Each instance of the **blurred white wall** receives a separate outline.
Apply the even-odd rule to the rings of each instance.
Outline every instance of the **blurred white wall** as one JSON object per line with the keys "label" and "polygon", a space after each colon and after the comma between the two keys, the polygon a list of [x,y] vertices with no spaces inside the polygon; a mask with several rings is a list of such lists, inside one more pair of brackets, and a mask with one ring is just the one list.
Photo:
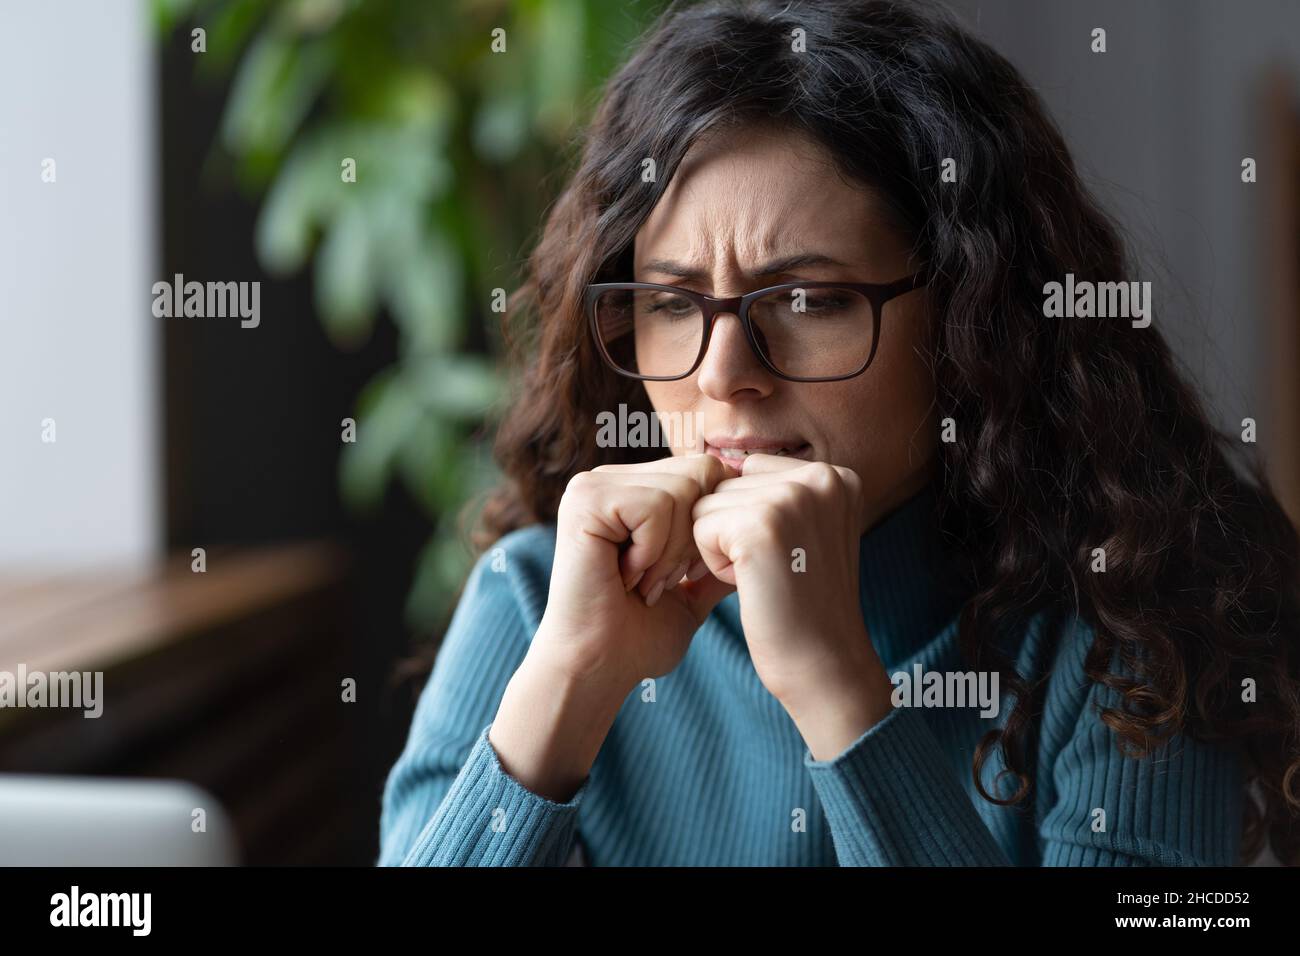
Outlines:
{"label": "blurred white wall", "polygon": [[[0,0],[0,568],[56,568],[95,563],[139,563],[161,552],[159,441],[161,411],[157,397],[159,327],[150,310],[156,239],[155,101],[154,44],[146,4],[132,0]],[[43,443],[43,419],[55,420],[55,442]],[[56,181],[42,182],[43,161],[53,158]]]}

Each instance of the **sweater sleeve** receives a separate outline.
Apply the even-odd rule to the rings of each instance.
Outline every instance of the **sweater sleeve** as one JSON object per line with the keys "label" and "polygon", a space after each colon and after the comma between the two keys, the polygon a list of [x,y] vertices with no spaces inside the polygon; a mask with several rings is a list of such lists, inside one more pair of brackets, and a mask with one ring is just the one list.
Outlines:
{"label": "sweater sleeve", "polygon": [[839,866],[990,866],[1011,864],[949,768],[941,748],[921,713],[915,708],[897,707],[833,759],[817,761],[805,747],[804,760],[828,821]]}
{"label": "sweater sleeve", "polygon": [[1116,747],[1117,735],[1100,719],[1100,706],[1120,707],[1117,691],[1092,682],[1068,739],[1052,766],[1053,804],[1038,826],[1039,842],[1044,866],[1230,866],[1237,865],[1246,795],[1244,769],[1236,751],[1177,734],[1143,760],[1122,756]]}
{"label": "sweater sleeve", "polygon": [[[1236,752],[1177,735],[1151,756],[1140,760],[1120,754],[1112,731],[1100,719],[1095,705],[1105,700],[1115,707],[1114,691],[1085,677],[1081,662],[1092,632],[1083,628],[1056,661],[1043,720],[1045,738],[1060,737],[1050,748],[1035,789],[1045,788],[1050,798],[1037,825],[1037,843],[1042,866],[1229,866],[1236,863],[1245,791]],[[833,759],[817,762],[806,748],[804,761],[823,805],[840,866],[1011,865],[945,759],[943,750],[920,709],[897,707]]]}
{"label": "sweater sleeve", "polygon": [[577,813],[590,784],[588,777],[569,801],[560,804],[529,791],[504,770],[487,736],[508,681],[525,656],[536,626],[532,622],[546,587],[539,556],[526,549],[506,547],[495,554],[507,570],[493,571],[494,549],[483,555],[472,571],[441,646],[433,670],[419,698],[406,745],[389,774],[383,795],[378,866],[513,866],[564,865],[577,837]]}

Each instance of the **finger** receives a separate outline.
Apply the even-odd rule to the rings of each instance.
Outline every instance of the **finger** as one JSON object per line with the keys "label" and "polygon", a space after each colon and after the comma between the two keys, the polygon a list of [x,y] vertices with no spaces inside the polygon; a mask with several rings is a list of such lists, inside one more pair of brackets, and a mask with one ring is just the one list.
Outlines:
{"label": "finger", "polygon": [[645,550],[628,549],[620,556],[620,572],[626,591],[636,586],[650,605],[656,603],[665,591],[673,589],[694,569],[697,580],[704,566],[696,550],[691,533],[691,509],[701,493],[696,479],[687,474],[672,474],[657,472],[606,471],[600,473],[599,482],[607,486],[658,488],[668,491],[673,500],[669,534],[660,553],[651,558]]}
{"label": "finger", "polygon": [[732,562],[727,555],[725,546],[720,537],[725,527],[725,516],[718,511],[702,518],[697,518],[693,524],[693,532],[696,546],[712,577],[733,587],[737,584]]}
{"label": "finger", "polygon": [[[700,493],[695,480],[683,475],[654,473],[602,472],[592,482],[591,493],[604,497],[618,497],[627,487],[658,489],[668,492],[673,498],[672,515],[683,509],[687,512]],[[619,557],[619,571],[625,590],[629,590],[653,573],[665,554],[680,555],[685,548],[693,553],[694,549],[687,529],[678,525],[675,518],[670,517],[670,532],[659,553],[651,553],[647,547],[625,547]],[[630,534],[614,535],[616,543],[622,544],[628,540]],[[660,575],[668,572],[659,569]],[[681,559],[673,558],[674,564]]]}
{"label": "finger", "polygon": [[786,486],[792,483],[788,480],[768,482],[734,489],[728,493],[717,492],[702,497],[696,501],[692,509],[692,519],[697,522],[716,513],[738,509],[751,510],[761,505],[780,500],[790,493]]}
{"label": "finger", "polygon": [[592,472],[599,472],[599,483],[630,486],[653,487],[662,487],[674,494],[698,494],[698,485],[693,479],[685,475],[668,472],[600,472],[598,468]]}
{"label": "finger", "polygon": [[[850,500],[857,501],[862,489],[861,479],[853,469],[824,462],[804,462],[792,468],[768,462],[758,462],[751,473],[747,459],[745,474],[739,479],[727,479],[714,489],[714,493],[721,493],[739,488],[786,480],[799,482],[818,492],[829,493],[839,490],[846,492]],[[773,458],[778,456],[751,456],[763,458]],[[788,462],[788,459],[777,458],[779,462]]]}
{"label": "finger", "polygon": [[700,580],[709,570],[696,549],[691,532],[691,510],[696,500],[713,489],[718,482],[740,476],[738,471],[716,457],[702,453],[623,465],[602,465],[591,470],[598,476],[594,488],[599,491],[600,483],[628,486],[665,488],[673,495],[674,502],[670,533],[659,554],[652,556],[646,548],[627,547],[621,555],[619,572],[626,590],[636,587],[649,604],[657,603],[663,592],[673,589],[684,580]]}
{"label": "finger", "polygon": [[699,453],[681,457],[679,466],[696,481],[701,494],[709,494],[720,481],[740,476],[740,471],[715,456],[704,453]]}
{"label": "finger", "polygon": [[809,462],[803,459],[786,456],[756,453],[747,456],[742,463],[742,474],[746,476],[762,473],[787,471],[807,466]]}
{"label": "finger", "polygon": [[727,583],[706,572],[703,578],[695,582],[682,584],[680,589],[697,621],[703,623],[715,606],[728,595],[736,591],[735,583]]}
{"label": "finger", "polygon": [[691,511],[698,492],[689,481],[693,490],[689,495],[674,496],[670,534],[661,554],[640,579],[638,587],[648,606],[654,606],[665,591],[677,586],[696,557],[691,527]]}
{"label": "finger", "polygon": [[698,549],[695,549],[696,556],[686,573],[685,581],[694,582],[699,580],[709,573],[707,563],[698,554]]}
{"label": "finger", "polygon": [[625,552],[620,561],[620,573],[626,589],[636,587],[649,605],[656,604],[666,590],[671,590],[684,581],[698,580],[708,573],[708,568],[695,547],[691,533],[691,510],[696,500],[728,476],[739,477],[739,472],[714,456],[701,454],[661,459],[653,462],[599,466],[593,470],[603,479],[619,484],[664,487],[670,490],[675,499],[672,530],[661,554],[647,567],[640,566],[645,556],[643,552]]}
{"label": "finger", "polygon": [[726,479],[718,483],[713,490],[713,495],[726,494],[774,484],[782,484],[796,479],[796,472],[783,470],[772,472],[760,472],[735,478]]}
{"label": "finger", "polygon": [[614,474],[674,474],[688,477],[695,481],[701,493],[709,493],[720,480],[739,476],[741,472],[714,456],[703,453],[679,456],[672,456],[648,462],[597,466],[593,471]]}
{"label": "finger", "polygon": [[827,469],[833,472],[844,485],[851,490],[857,490],[860,486],[860,480],[857,474],[850,468],[819,463],[805,463],[804,467],[766,472],[761,471],[721,481],[713,490],[713,494],[718,494],[775,483],[795,481],[817,488],[827,473]]}
{"label": "finger", "polygon": [[618,543],[631,539],[629,544],[622,556],[619,563],[625,589],[633,587],[644,573],[662,555],[671,535],[675,498],[664,488],[629,485],[619,489],[618,494],[602,494],[603,500],[598,508],[607,527],[613,531],[613,535],[600,535]]}
{"label": "finger", "polygon": [[[805,462],[792,468],[783,459],[776,462],[759,462],[754,473],[749,473],[748,464],[752,458],[776,458],[780,456],[752,456],[745,463],[747,473],[738,478],[724,480],[717,485],[709,498],[727,499],[742,493],[750,493],[760,488],[775,487],[793,483],[811,490],[818,500],[830,502],[843,509],[847,521],[856,524],[859,535],[866,529],[861,525],[865,512],[862,481],[857,472],[850,468],[819,461]],[[702,508],[693,509],[697,517],[722,507],[721,502],[712,502]]]}

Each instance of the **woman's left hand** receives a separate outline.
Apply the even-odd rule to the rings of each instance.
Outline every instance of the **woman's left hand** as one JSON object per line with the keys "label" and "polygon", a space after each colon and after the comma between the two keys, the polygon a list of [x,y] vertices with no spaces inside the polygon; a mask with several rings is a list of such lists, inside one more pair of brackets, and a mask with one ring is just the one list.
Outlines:
{"label": "woman's left hand", "polygon": [[745,459],[740,477],[725,480],[695,503],[693,514],[695,544],[714,577],[738,589],[742,629],[759,679],[790,713],[816,759],[831,759],[889,712],[893,688],[869,638],[862,615],[859,592],[859,543],[867,522],[860,478],[850,468],[774,455],[754,454]]}

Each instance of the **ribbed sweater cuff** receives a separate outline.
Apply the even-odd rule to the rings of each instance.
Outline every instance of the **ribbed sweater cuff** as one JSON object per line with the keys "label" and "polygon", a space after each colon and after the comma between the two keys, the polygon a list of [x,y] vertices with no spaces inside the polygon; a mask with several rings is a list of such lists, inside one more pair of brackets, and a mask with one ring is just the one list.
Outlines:
{"label": "ribbed sweater cuff", "polygon": [[922,714],[915,708],[897,707],[834,758],[818,762],[806,748],[804,759],[828,821],[840,866],[986,866],[1010,865],[968,797],[946,766],[943,752]]}
{"label": "ribbed sweater cuff", "polygon": [[444,799],[401,865],[411,866],[562,866],[569,856],[575,835],[578,810],[591,782],[589,775],[569,802],[558,803],[531,792],[506,772],[488,738],[491,723],[482,728],[463,766]]}

